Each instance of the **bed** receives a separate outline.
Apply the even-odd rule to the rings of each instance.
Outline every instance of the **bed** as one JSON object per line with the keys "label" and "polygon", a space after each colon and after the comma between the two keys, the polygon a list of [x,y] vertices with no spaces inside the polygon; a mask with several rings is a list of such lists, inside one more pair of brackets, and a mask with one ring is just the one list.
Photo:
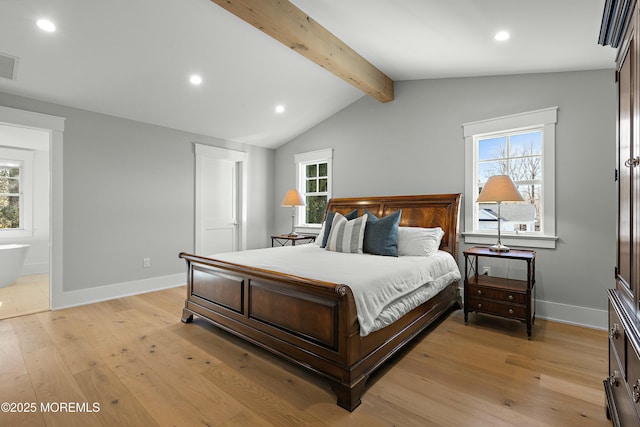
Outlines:
{"label": "bed", "polygon": [[[187,295],[181,321],[189,324],[197,314],[215,325],[327,379],[336,395],[338,405],[352,412],[360,403],[366,382],[371,373],[429,326],[452,310],[461,306],[457,280],[447,284],[436,294],[389,325],[362,335],[353,290],[346,284],[336,280],[328,281],[291,273],[239,262],[192,254],[180,253],[187,264]],[[350,198],[334,198],[329,201],[327,211],[345,215],[356,210],[360,216],[367,210],[380,218],[402,209],[399,225],[403,227],[440,227],[444,232],[439,249],[457,258],[458,235],[457,231],[460,194]]]}

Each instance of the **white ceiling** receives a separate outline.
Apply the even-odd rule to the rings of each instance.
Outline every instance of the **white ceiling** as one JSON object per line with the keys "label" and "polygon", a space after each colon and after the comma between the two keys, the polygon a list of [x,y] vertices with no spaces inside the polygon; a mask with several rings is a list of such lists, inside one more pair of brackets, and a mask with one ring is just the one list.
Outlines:
{"label": "white ceiling", "polygon": [[[365,95],[345,82],[207,0],[0,0],[0,52],[20,58],[16,80],[0,79],[0,91],[224,139],[267,147],[279,146]],[[292,2],[396,81],[419,79],[613,68],[615,49],[596,45],[605,0],[294,0]],[[47,16],[58,26],[55,33],[44,33],[35,26],[36,19]],[[492,36],[499,30],[508,30],[512,37],[505,43],[496,42]],[[197,88],[187,82],[191,73],[200,73],[205,81]],[[277,103],[287,106],[284,115],[273,112]]]}

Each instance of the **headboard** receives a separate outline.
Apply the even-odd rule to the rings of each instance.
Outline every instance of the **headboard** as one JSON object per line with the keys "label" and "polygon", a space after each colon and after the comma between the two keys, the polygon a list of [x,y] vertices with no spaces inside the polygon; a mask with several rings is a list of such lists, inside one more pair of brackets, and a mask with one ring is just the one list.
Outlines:
{"label": "headboard", "polygon": [[327,210],[346,214],[357,208],[359,217],[366,209],[373,213],[380,218],[402,209],[402,213],[399,226],[428,227],[441,227],[445,233],[439,248],[450,253],[457,259],[458,239],[458,216],[461,194],[452,194],[417,195],[407,196],[385,196],[354,198],[333,198],[328,201]]}

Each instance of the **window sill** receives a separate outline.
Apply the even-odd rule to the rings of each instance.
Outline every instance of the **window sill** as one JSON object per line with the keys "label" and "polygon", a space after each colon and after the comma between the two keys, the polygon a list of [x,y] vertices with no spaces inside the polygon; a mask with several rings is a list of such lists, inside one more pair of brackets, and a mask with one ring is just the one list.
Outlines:
{"label": "window sill", "polygon": [[301,226],[295,226],[295,231],[300,234],[309,234],[318,235],[320,231],[321,227],[320,225],[315,226],[311,225],[303,225]]}
{"label": "window sill", "polygon": [[[557,236],[542,235],[526,235],[502,234],[501,239],[503,244],[511,247],[538,248],[555,249],[558,238]],[[470,232],[463,232],[464,242],[465,243],[492,245],[497,242],[497,234],[476,233]]]}
{"label": "window sill", "polygon": [[33,230],[17,229],[15,230],[1,230],[0,233],[0,240],[6,239],[27,238],[33,237]]}

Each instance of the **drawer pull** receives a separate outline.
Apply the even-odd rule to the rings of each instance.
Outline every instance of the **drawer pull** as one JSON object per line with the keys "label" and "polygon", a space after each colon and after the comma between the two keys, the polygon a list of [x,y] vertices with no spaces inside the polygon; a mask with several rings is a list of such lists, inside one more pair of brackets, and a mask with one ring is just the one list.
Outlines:
{"label": "drawer pull", "polygon": [[511,300],[515,299],[514,298],[513,295],[509,294],[511,295],[508,295],[508,299]]}
{"label": "drawer pull", "polygon": [[513,314],[514,312],[515,311],[511,308],[508,309],[509,314]]}
{"label": "drawer pull", "polygon": [[478,303],[477,307],[480,308],[482,308],[482,304],[480,303]]}
{"label": "drawer pull", "polygon": [[478,289],[480,290],[477,290],[477,294],[480,295],[482,295],[482,290]]}
{"label": "drawer pull", "polygon": [[640,379],[637,379],[633,387],[632,393],[634,402],[637,403],[640,401]]}
{"label": "drawer pull", "polygon": [[620,328],[619,324],[615,323],[614,323],[612,327],[610,328],[610,332],[609,337],[612,339],[619,339],[620,337]]}
{"label": "drawer pull", "polygon": [[614,372],[610,374],[609,382],[611,386],[618,387],[620,383],[620,372],[616,370]]}

